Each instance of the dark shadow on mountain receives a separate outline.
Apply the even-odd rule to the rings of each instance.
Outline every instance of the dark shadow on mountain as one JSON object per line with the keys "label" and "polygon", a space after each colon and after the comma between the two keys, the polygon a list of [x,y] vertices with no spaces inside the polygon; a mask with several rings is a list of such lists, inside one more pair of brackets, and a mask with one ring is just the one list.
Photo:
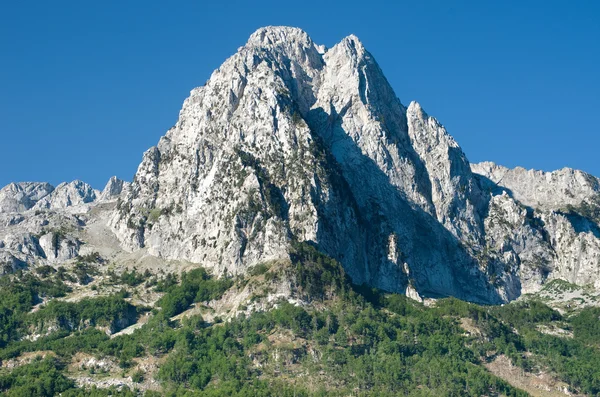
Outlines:
{"label": "dark shadow on mountain", "polygon": [[[449,296],[482,303],[500,303],[501,299],[497,291],[490,283],[487,276],[480,270],[477,262],[457,238],[440,224],[434,217],[407,200],[399,189],[391,184],[388,177],[372,159],[362,153],[360,148],[343,129],[339,115],[331,115],[319,108],[310,111],[306,118],[314,139],[315,149],[323,152],[327,167],[329,184],[335,189],[335,198],[319,203],[318,212],[323,224],[318,228],[317,241],[320,250],[340,261],[344,266],[356,285],[364,283],[393,292],[404,292],[409,281],[422,296],[438,297]],[[398,261],[390,260],[388,246],[391,238],[396,238]],[[340,236],[344,222],[356,222],[355,234]],[[410,272],[405,274],[401,262],[407,263]],[[338,214],[339,208],[349,208],[346,214]],[[356,250],[348,247],[362,247]]]}

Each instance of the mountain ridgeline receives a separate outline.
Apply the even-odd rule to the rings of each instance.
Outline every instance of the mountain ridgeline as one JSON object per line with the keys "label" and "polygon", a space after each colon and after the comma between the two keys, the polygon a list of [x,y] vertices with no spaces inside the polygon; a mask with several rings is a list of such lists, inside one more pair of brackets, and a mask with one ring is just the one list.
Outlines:
{"label": "mountain ridgeline", "polygon": [[471,164],[445,128],[415,101],[406,106],[399,101],[372,55],[354,35],[329,48],[316,44],[300,28],[268,27],[260,29],[213,73],[205,85],[194,89],[185,101],[176,124],[146,153],[131,183],[112,178],[102,193],[79,181],[53,187],[45,183],[13,183],[0,190],[0,261],[6,274],[21,268],[58,265],[93,251],[112,261],[162,261],[164,270],[173,271],[177,265],[201,266],[215,275],[244,275],[260,264],[289,260],[294,244],[306,242],[341,264],[354,283],[405,294],[413,298],[451,296],[474,302],[495,304],[514,300],[524,293],[539,291],[546,282],[556,279],[600,288],[600,185],[598,179],[580,171],[565,169],[549,173],[500,167],[492,163]]}

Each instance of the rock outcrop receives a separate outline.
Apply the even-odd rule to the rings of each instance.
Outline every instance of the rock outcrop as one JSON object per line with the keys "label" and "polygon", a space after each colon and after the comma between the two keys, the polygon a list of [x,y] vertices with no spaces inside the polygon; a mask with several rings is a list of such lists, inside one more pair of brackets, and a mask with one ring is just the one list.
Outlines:
{"label": "rock outcrop", "polygon": [[472,165],[472,169],[480,178],[481,185],[493,194],[487,223],[496,225],[493,238],[497,243],[510,234],[509,243],[504,242],[505,246],[517,248],[522,293],[537,291],[545,281],[557,278],[581,285],[595,284],[596,288],[600,287],[600,184],[598,178],[583,172],[566,168],[552,172],[526,170],[520,167],[511,169],[487,162]]}
{"label": "rock outcrop", "polygon": [[118,198],[123,192],[129,188],[130,184],[120,179],[113,175],[109,180],[104,188],[98,197],[99,201],[107,201]]}
{"label": "rock outcrop", "polygon": [[11,183],[0,190],[0,213],[12,213],[25,211],[31,208],[41,199],[52,193],[54,187],[47,183],[31,182],[24,182],[20,183]]}
{"label": "rock outcrop", "polygon": [[38,210],[45,209],[63,209],[69,207],[93,202],[99,193],[89,185],[81,181],[77,180],[69,183],[61,183],[49,194],[37,201],[33,208]]}

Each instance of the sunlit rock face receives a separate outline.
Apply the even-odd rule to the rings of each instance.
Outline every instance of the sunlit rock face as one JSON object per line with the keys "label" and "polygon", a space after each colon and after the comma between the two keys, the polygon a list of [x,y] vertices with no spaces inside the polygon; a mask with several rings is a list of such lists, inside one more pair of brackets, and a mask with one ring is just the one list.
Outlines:
{"label": "sunlit rock face", "polygon": [[581,285],[595,284],[596,288],[600,287],[600,230],[600,181],[595,177],[581,171],[565,168],[552,172],[545,172],[520,168],[510,169],[488,162],[472,165],[472,169],[481,180],[481,184],[496,195],[492,197],[487,225],[495,225],[489,232],[491,239],[496,242],[496,246],[506,245],[505,252],[516,254],[520,265],[518,274],[522,285],[521,293],[536,292],[545,281],[557,278]]}
{"label": "sunlit rock face", "polygon": [[26,211],[34,206],[39,200],[48,195],[54,190],[54,187],[47,183],[39,182],[22,182],[20,183],[11,183],[0,190],[0,213],[13,213]]}
{"label": "sunlit rock face", "polygon": [[[12,184],[0,191],[0,216],[9,225],[0,230],[0,253],[13,268],[23,264],[65,261],[77,254],[81,241],[91,247],[109,238],[93,239],[95,233],[110,233],[122,252],[140,252],[160,258],[189,262],[210,268],[217,274],[238,274],[259,263],[288,257],[293,241],[306,241],[341,262],[355,282],[406,294],[415,299],[450,295],[477,302],[500,303],[537,289],[548,280],[560,277],[580,284],[593,283],[599,274],[598,180],[580,171],[567,170],[545,173],[520,169],[511,170],[488,163],[471,165],[462,150],[439,121],[428,115],[416,101],[405,107],[396,96],[372,55],[355,36],[348,36],[330,49],[314,43],[300,28],[268,27],[260,29],[212,74],[204,86],[194,89],[185,101],[176,123],[155,146],[146,151],[131,184],[112,178],[101,193],[78,181],[57,186]],[[63,224],[60,242],[47,231]]]}

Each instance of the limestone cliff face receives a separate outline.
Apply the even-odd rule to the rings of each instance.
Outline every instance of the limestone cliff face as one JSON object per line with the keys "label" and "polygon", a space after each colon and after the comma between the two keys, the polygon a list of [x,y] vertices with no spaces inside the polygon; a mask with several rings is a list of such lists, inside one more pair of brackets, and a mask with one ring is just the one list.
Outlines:
{"label": "limestone cliff face", "polygon": [[238,274],[261,262],[288,257],[292,241],[307,241],[341,262],[354,281],[416,297],[451,295],[478,302],[499,303],[537,289],[550,278],[563,278],[583,285],[598,280],[600,245],[598,179],[578,171],[563,170],[552,173],[508,169],[489,163],[472,165],[444,127],[414,102],[407,107],[399,101],[374,59],[355,36],[349,36],[330,49],[316,44],[301,29],[282,27],[268,27],[257,30],[239,50],[216,70],[204,86],[194,89],[184,103],[177,122],[155,146],[146,151],[131,184],[112,178],[101,193],[79,181],[54,187],[37,184],[12,184],[0,191],[0,245],[0,260],[12,268],[38,263],[60,263],[78,254],[82,241],[89,250],[116,240],[120,250],[198,264],[212,269],[216,274]]}
{"label": "limestone cliff face", "polygon": [[95,200],[99,192],[95,191],[91,186],[81,181],[77,180],[70,183],[62,183],[59,185],[49,194],[40,199],[33,207],[35,209],[61,209],[82,204],[89,203]]}
{"label": "limestone cliff face", "polygon": [[[70,260],[77,256],[82,245],[79,236],[89,223],[104,222],[89,213],[93,208],[114,202],[129,184],[113,177],[101,194],[86,183],[79,181],[61,184],[55,188],[47,183],[28,182],[10,184],[0,190],[0,275],[21,268],[46,264],[57,265]],[[91,245],[88,250],[92,251],[99,248]]]}
{"label": "limestone cliff face", "polygon": [[[523,293],[537,291],[543,282],[558,278],[580,285],[595,284],[596,288],[600,287],[600,181],[595,177],[580,171],[566,168],[552,172],[529,170],[521,168],[510,169],[488,162],[472,165],[473,172],[480,176],[482,184],[494,194],[502,194],[492,197],[487,224],[491,226],[495,222],[489,233],[496,242],[502,241],[505,246],[504,251],[516,253]],[[507,221],[505,229],[513,229],[503,234],[498,224]]]}
{"label": "limestone cliff face", "polygon": [[439,123],[425,114],[417,103],[407,108],[400,103],[374,59],[355,36],[348,36],[330,50],[315,44],[302,30],[271,26],[254,32],[247,44],[215,71],[205,86],[194,89],[182,108],[177,124],[144,157],[127,196],[121,199],[111,224],[126,249],[135,250],[146,246],[150,253],[167,258],[191,260],[221,272],[237,273],[264,260],[286,257],[291,240],[311,241],[325,252],[341,261],[355,281],[402,293],[411,285],[419,292],[432,295],[454,295],[478,301],[498,301],[505,298],[489,280],[473,253],[483,245],[483,216],[486,204],[462,151]]}
{"label": "limestone cliff face", "polygon": [[11,183],[0,190],[0,213],[10,213],[21,212],[29,209],[35,205],[39,200],[48,195],[55,189],[49,183],[27,182],[23,182],[21,183]]}

